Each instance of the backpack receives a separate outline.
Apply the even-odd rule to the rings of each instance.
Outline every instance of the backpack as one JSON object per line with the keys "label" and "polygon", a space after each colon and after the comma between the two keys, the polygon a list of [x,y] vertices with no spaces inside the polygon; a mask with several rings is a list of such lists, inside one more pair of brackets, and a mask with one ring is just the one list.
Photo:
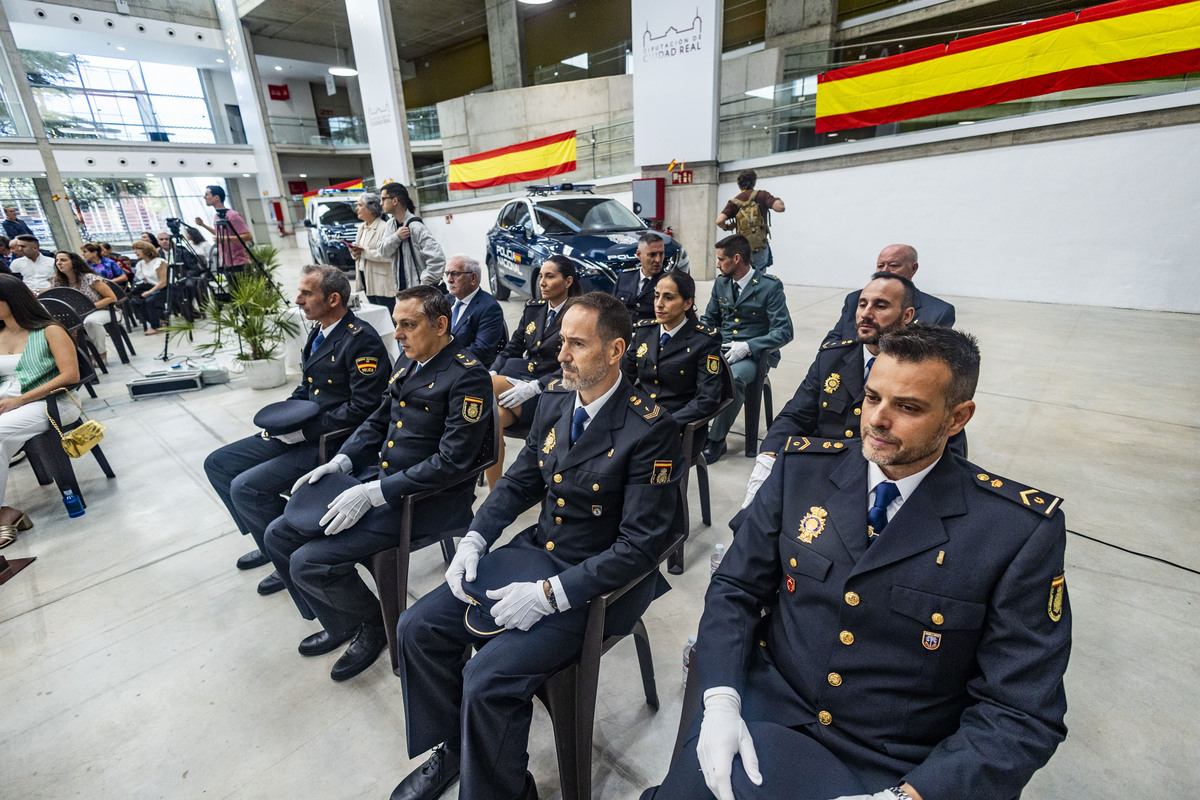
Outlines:
{"label": "backpack", "polygon": [[756,193],[753,193],[749,199],[745,201],[739,200],[735,197],[733,201],[738,207],[735,219],[737,233],[743,236],[748,240],[752,253],[762,250],[767,245],[768,231],[768,226],[758,204],[755,200]]}

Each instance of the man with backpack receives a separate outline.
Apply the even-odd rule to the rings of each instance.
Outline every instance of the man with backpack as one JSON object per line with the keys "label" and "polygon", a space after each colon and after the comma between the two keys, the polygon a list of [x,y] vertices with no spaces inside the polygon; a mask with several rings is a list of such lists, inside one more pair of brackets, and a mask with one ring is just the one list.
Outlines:
{"label": "man with backpack", "polygon": [[769,211],[783,213],[786,209],[782,200],[765,191],[755,191],[757,176],[755,170],[744,170],[738,174],[737,181],[740,193],[730,200],[715,220],[715,224],[722,229],[733,231],[747,239],[751,247],[751,265],[757,270],[762,270],[774,263],[769,241]]}

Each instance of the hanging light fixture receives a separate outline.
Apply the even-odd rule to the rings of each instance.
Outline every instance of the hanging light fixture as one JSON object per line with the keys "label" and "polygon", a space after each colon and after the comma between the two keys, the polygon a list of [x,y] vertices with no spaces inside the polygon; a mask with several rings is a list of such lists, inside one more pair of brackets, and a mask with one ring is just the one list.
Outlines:
{"label": "hanging light fixture", "polygon": [[337,27],[335,23],[334,28],[335,49],[337,53],[338,65],[333,67],[328,68],[328,74],[339,77],[352,77],[357,76],[358,72],[356,69],[342,64],[342,54],[338,44],[337,33]]}

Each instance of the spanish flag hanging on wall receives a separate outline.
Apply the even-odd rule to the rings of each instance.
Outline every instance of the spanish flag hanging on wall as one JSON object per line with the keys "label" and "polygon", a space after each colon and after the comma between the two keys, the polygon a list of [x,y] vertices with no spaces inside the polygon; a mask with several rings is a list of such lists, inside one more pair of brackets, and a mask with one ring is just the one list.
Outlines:
{"label": "spanish flag hanging on wall", "polygon": [[882,124],[982,106],[1076,88],[1125,82],[1200,71],[1200,2],[1193,0],[1121,0],[1107,4],[1020,25],[825,73],[819,77],[816,105],[816,133]]}
{"label": "spanish flag hanging on wall", "polygon": [[482,188],[539,179],[576,170],[576,131],[571,131],[454,159],[449,162],[449,190],[461,190]]}

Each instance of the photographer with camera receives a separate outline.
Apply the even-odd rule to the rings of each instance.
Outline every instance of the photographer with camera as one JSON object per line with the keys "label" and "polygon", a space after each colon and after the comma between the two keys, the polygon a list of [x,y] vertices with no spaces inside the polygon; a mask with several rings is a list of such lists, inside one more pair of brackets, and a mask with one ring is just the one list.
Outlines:
{"label": "photographer with camera", "polygon": [[207,205],[213,208],[218,219],[216,230],[199,217],[195,217],[195,223],[210,232],[218,245],[219,262],[216,267],[234,272],[241,272],[251,260],[248,248],[253,246],[253,235],[242,215],[234,210],[225,207],[226,192],[221,186],[208,185],[203,199]]}

